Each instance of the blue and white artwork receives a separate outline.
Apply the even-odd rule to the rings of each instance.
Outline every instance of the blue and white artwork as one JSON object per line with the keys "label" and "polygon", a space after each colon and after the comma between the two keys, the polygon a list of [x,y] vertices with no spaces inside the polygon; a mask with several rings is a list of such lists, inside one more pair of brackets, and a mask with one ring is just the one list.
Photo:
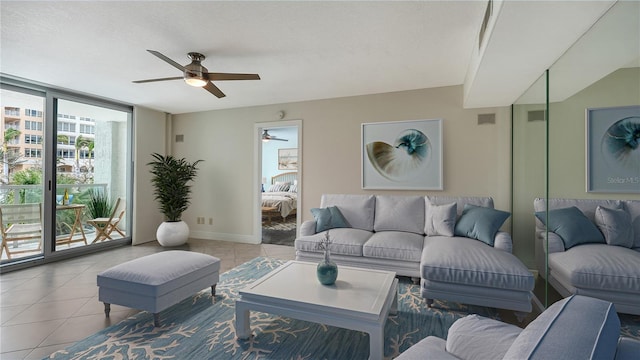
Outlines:
{"label": "blue and white artwork", "polygon": [[587,109],[586,119],[587,139],[587,192],[629,193],[640,193],[640,106],[627,106],[625,107],[618,107]]}
{"label": "blue and white artwork", "polygon": [[420,120],[373,123],[362,124],[362,189],[368,189],[438,190],[443,190],[442,173],[442,119],[435,119],[431,120]]}

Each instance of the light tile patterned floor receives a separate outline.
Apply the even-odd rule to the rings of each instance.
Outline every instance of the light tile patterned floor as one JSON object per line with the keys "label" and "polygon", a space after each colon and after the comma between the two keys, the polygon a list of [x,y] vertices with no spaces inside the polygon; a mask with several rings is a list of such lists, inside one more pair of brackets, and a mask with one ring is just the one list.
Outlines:
{"label": "light tile patterned floor", "polygon": [[[0,356],[1,360],[40,359],[55,351],[66,347],[137,312],[124,307],[113,305],[110,318],[105,318],[103,305],[97,299],[96,275],[103,270],[120,263],[163,250],[156,242],[137,246],[128,246],[76,258],[0,275]],[[221,259],[221,273],[258,256],[264,256],[287,260],[295,258],[294,248],[289,246],[241,244],[221,241],[193,239],[183,248],[212,255]]]}

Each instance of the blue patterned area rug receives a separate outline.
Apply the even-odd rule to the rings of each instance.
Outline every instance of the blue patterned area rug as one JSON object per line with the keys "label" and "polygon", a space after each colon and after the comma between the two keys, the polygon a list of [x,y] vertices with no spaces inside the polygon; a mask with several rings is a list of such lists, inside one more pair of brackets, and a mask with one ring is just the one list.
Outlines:
{"label": "blue patterned area rug", "polygon": [[[240,289],[284,263],[283,261],[259,257],[239,266],[221,275],[215,299],[210,298],[210,290],[205,290],[160,313],[162,327],[153,328],[153,315],[147,312],[141,312],[93,335],[67,348],[50,355],[48,359],[215,359],[283,359],[300,360],[323,359],[367,359],[369,351],[368,335],[364,333],[251,311],[251,326],[254,336],[246,341],[236,340],[234,326],[234,303]],[[401,279],[398,291],[398,314],[390,316],[385,327],[385,359],[393,358],[426,336],[433,335],[444,338],[453,321],[472,313],[495,318],[499,318],[497,311],[489,308],[436,301],[434,308],[428,308],[420,295],[419,285],[414,285],[407,279]]]}

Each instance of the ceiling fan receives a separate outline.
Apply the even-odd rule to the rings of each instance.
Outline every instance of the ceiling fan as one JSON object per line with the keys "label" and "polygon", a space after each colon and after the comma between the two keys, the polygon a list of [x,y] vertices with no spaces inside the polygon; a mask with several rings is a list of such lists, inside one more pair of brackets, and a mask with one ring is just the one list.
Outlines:
{"label": "ceiling fan", "polygon": [[143,83],[160,81],[175,80],[183,79],[188,84],[195,87],[202,87],[209,92],[219,98],[227,96],[218,88],[214,85],[212,81],[241,80],[260,80],[259,74],[224,73],[209,73],[207,68],[201,65],[201,61],[205,60],[205,56],[196,52],[189,52],[188,56],[191,60],[190,64],[183,66],[157,51],[151,50],[147,51],[178,69],[184,72],[182,77],[173,77],[152,79],[133,81],[133,83]]}
{"label": "ceiling fan", "polygon": [[263,142],[267,142],[271,140],[284,141],[288,141],[288,139],[279,138],[275,136],[273,136],[269,134],[267,129],[263,130],[262,139]]}

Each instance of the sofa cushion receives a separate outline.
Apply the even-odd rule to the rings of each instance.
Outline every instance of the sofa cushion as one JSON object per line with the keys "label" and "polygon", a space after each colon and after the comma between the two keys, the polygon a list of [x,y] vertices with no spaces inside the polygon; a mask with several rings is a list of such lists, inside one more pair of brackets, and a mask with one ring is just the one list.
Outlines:
{"label": "sofa cushion", "polygon": [[374,229],[376,232],[383,231],[400,231],[409,232],[417,234],[424,234],[425,209],[424,198],[420,196],[391,196],[377,195],[375,203],[375,209]]}
{"label": "sofa cushion", "polygon": [[420,262],[422,252],[424,244],[424,236],[422,235],[406,232],[390,231],[376,232],[363,246],[363,255],[366,257],[400,260],[416,262]]}
{"label": "sofa cushion", "polygon": [[425,238],[425,244],[421,262],[421,278],[440,282],[473,285],[479,285],[484,287],[525,291],[532,291],[534,284],[534,278],[525,265],[515,256],[507,252],[495,249],[479,241],[463,237],[447,237],[436,236]]}
{"label": "sofa cushion", "polygon": [[602,206],[598,206],[595,213],[595,223],[603,234],[607,244],[621,246],[629,248],[633,247],[634,244],[633,231],[630,214],[625,210],[621,209],[610,209]]}
{"label": "sofa cushion", "polygon": [[316,221],[316,233],[335,228],[345,228],[350,227],[348,223],[338,208],[333,206],[326,208],[313,208],[310,210]]}
{"label": "sofa cushion", "polygon": [[634,239],[634,243],[633,248],[640,250],[640,200],[628,200],[623,202],[624,207],[630,215],[633,231]]}
{"label": "sofa cushion", "polygon": [[464,236],[479,240],[493,247],[496,234],[506,219],[510,216],[509,212],[498,210],[492,208],[476,206],[469,204],[465,204],[462,214],[456,223],[454,232],[456,236]]}
{"label": "sofa cushion", "polygon": [[521,332],[523,330],[516,326],[492,319],[473,314],[455,321],[448,331],[446,342],[446,351],[461,359],[473,360],[501,359]]}
{"label": "sofa cushion", "polygon": [[[345,228],[338,228],[330,230],[331,243],[330,248],[331,253],[335,254],[355,256],[363,257],[362,246],[371,237],[372,232],[359,229]],[[296,251],[315,252],[323,252],[318,247],[318,243],[325,237],[324,233],[307,236],[303,236],[296,239],[294,243]]]}
{"label": "sofa cushion", "polygon": [[561,252],[549,254],[549,266],[554,277],[575,287],[579,288],[631,293],[640,293],[640,252],[621,247],[602,244],[586,244]]}
{"label": "sofa cushion", "polygon": [[[569,249],[577,245],[591,243],[605,243],[603,235],[593,222],[587,218],[583,212],[575,206],[570,206],[572,207],[549,210],[547,229],[557,234],[563,239],[565,249]],[[547,214],[543,210],[535,213],[536,218],[546,224],[547,219]]]}
{"label": "sofa cushion", "polygon": [[331,206],[335,206],[339,208],[342,214],[349,224],[354,228],[369,231],[373,231],[374,227],[375,197],[371,195],[330,194],[323,194],[321,200],[321,207],[325,208]]}
{"label": "sofa cushion", "polygon": [[453,203],[441,205],[431,204],[427,198],[425,198],[425,222],[424,233],[428,236],[440,235],[443,236],[454,236],[454,231],[457,215],[457,203]]}
{"label": "sofa cushion", "polygon": [[620,323],[613,304],[602,300],[576,295],[555,303],[545,311],[526,327],[516,339],[503,359],[561,359],[565,360],[580,359],[614,359],[620,331]]}
{"label": "sofa cushion", "polygon": [[429,203],[437,205],[441,205],[453,203],[455,202],[457,205],[457,217],[459,218],[461,215],[465,205],[468,204],[490,208],[494,208],[493,198],[489,197],[466,197],[444,196],[427,196],[426,199]]}

